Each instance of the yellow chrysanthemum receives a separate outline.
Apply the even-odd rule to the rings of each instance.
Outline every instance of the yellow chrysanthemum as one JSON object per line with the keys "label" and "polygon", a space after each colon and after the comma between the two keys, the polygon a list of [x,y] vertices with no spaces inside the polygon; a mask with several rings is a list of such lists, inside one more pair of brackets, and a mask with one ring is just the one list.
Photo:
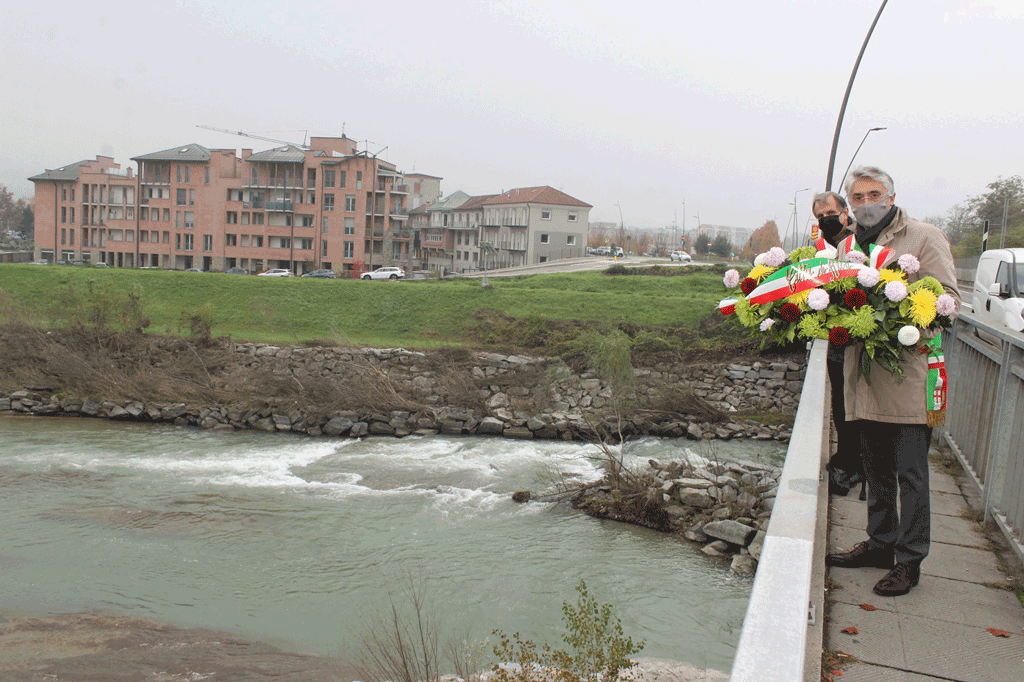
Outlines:
{"label": "yellow chrysanthemum", "polygon": [[797,305],[805,312],[811,310],[807,303],[808,296],[811,290],[809,289],[786,296],[786,300]]}
{"label": "yellow chrysanthemum", "polygon": [[902,270],[894,270],[887,268],[885,268],[880,271],[880,281],[878,287],[883,288],[887,284],[893,281],[901,281],[905,283],[907,282],[907,276]]}
{"label": "yellow chrysanthemum", "polygon": [[924,328],[928,327],[936,317],[936,296],[932,291],[926,288],[922,288],[908,295],[908,298],[911,302],[911,307],[909,313],[911,320],[918,326]]}
{"label": "yellow chrysanthemum", "polygon": [[774,273],[778,269],[765,265],[757,265],[749,272],[748,276],[758,282],[760,282],[768,276]]}

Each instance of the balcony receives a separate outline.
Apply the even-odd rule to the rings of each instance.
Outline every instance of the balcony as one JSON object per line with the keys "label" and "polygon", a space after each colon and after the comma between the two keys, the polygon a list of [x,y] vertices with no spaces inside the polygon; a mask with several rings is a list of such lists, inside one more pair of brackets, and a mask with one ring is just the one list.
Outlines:
{"label": "balcony", "polygon": [[266,210],[271,211],[294,212],[294,202],[285,200],[286,201],[266,201]]}
{"label": "balcony", "polygon": [[242,182],[243,187],[256,187],[283,188],[303,190],[302,186],[296,179],[290,178],[252,178],[251,176]]}

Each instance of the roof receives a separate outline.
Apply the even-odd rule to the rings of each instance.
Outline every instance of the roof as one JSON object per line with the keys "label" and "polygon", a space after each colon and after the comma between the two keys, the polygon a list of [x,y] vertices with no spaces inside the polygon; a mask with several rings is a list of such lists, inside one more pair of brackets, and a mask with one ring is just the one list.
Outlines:
{"label": "roof", "polygon": [[192,143],[187,144],[156,152],[131,158],[135,161],[193,161],[204,162],[209,161],[211,155],[210,150],[198,144]]}
{"label": "roof", "polygon": [[539,187],[516,188],[495,196],[484,203],[488,205],[514,204],[525,203],[537,203],[555,205],[574,206],[584,208],[592,208],[592,205],[585,203],[549,186],[537,186]]}
{"label": "roof", "polygon": [[427,211],[437,211],[452,210],[460,207],[473,197],[460,190],[459,190],[441,199],[430,206]]}
{"label": "roof", "polygon": [[442,180],[443,178],[439,176],[435,176],[422,173],[413,172],[409,173],[405,173],[406,177],[426,178],[433,179]]}
{"label": "roof", "polygon": [[40,174],[35,175],[28,178],[31,181],[74,181],[78,180],[80,172],[82,166],[87,166],[92,160],[85,160],[69,164],[54,170],[47,170]]}
{"label": "roof", "polygon": [[247,160],[251,162],[279,162],[302,163],[305,159],[305,151],[297,146],[287,145],[252,154]]}
{"label": "roof", "polygon": [[463,204],[457,207],[460,210],[471,210],[480,208],[490,199],[498,195],[488,195],[472,196]]}

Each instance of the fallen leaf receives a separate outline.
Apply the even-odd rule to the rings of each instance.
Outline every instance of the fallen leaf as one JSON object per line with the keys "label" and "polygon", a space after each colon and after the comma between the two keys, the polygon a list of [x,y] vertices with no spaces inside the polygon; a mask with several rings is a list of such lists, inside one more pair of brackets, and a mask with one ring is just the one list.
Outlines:
{"label": "fallen leaf", "polygon": [[863,603],[859,605],[862,610],[869,611],[873,611],[878,609],[872,605],[865,603]]}
{"label": "fallen leaf", "polygon": [[841,630],[842,633],[853,635],[859,634],[859,632],[857,628],[853,626],[851,626]]}
{"label": "fallen leaf", "polygon": [[993,635],[997,637],[1009,638],[1009,634],[1005,631],[1000,629],[994,628],[988,628],[987,631]]}

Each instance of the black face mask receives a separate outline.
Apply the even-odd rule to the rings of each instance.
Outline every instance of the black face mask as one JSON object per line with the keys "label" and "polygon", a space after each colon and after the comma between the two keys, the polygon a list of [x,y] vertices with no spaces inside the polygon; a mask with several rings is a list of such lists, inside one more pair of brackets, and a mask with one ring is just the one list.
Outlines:
{"label": "black face mask", "polygon": [[829,242],[833,242],[844,226],[839,216],[835,215],[827,215],[821,217],[818,222],[822,236]]}

